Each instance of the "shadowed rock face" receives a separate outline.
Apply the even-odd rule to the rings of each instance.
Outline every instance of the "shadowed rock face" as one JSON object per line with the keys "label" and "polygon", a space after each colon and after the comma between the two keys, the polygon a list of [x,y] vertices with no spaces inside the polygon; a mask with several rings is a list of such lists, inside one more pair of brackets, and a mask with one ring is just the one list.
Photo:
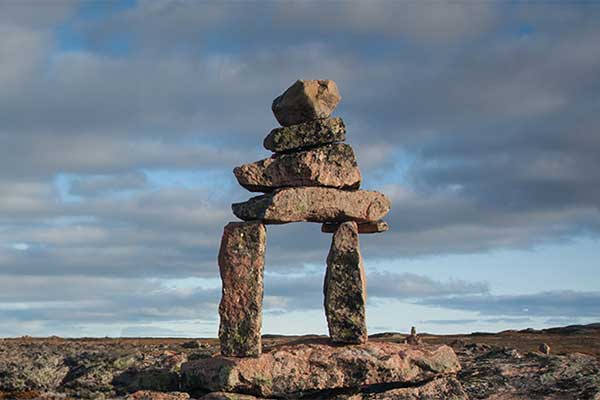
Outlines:
{"label": "shadowed rock face", "polygon": [[341,224],[333,236],[330,250],[327,260],[327,268],[324,285],[324,303],[330,337],[334,342],[345,343],[364,343],[368,340],[365,311],[366,301],[366,278],[359,246],[358,229],[356,222],[346,222]]}
{"label": "shadowed rock face", "polygon": [[329,118],[305,122],[305,123],[273,129],[265,139],[263,144],[266,149],[277,153],[288,152],[301,149],[309,148],[332,143],[345,141],[346,129],[342,118]]}
{"label": "shadowed rock face", "polygon": [[415,387],[411,387],[391,389],[373,393],[362,393],[338,395],[330,398],[330,400],[469,400],[469,396],[464,391],[459,381],[453,377],[442,377]]}
{"label": "shadowed rock face", "polygon": [[232,222],[225,227],[218,259],[222,283],[222,296],[219,308],[220,318],[219,336],[221,343],[221,353],[226,356],[258,356],[261,352],[261,335],[264,259],[266,244],[266,230],[263,224],[256,222],[240,223]]}
{"label": "shadowed rock face", "polygon": [[328,118],[331,114],[341,99],[337,86],[333,80],[298,80],[281,95],[274,100],[272,104],[272,110],[279,123],[283,126],[289,126],[317,119]]}
{"label": "shadowed rock face", "polygon": [[349,221],[364,222],[377,221],[386,215],[391,207],[391,202],[385,195],[379,192],[359,190],[347,191],[330,188],[308,187],[278,189],[272,193],[252,198],[244,203],[236,203],[232,205],[233,213],[239,218],[246,221],[255,220],[261,220],[267,224],[280,224],[294,222],[344,222]]}
{"label": "shadowed rock face", "polygon": [[[381,220],[376,222],[358,223],[358,233],[363,234],[367,234],[384,232],[389,230],[389,226],[386,221]],[[324,233],[335,233],[341,224],[338,223],[323,223],[321,230]]]}
{"label": "shadowed rock face", "polygon": [[345,144],[333,144],[310,150],[289,154],[282,154],[253,163],[243,165],[234,169],[234,174],[241,186],[251,191],[270,192],[277,188],[286,187],[311,186],[331,187],[343,189],[358,189],[361,181],[361,175],[357,165],[354,153],[350,146]]}
{"label": "shadowed rock face", "polygon": [[304,392],[342,388],[358,388],[373,384],[398,383],[419,383],[436,377],[441,374],[457,373],[461,369],[456,356],[449,346],[431,347],[427,346],[415,347],[399,344],[374,342],[355,346],[337,347],[324,344],[304,344],[278,348],[257,358],[213,358],[189,362],[182,366],[183,385],[189,389],[236,392],[268,397],[284,397]]}

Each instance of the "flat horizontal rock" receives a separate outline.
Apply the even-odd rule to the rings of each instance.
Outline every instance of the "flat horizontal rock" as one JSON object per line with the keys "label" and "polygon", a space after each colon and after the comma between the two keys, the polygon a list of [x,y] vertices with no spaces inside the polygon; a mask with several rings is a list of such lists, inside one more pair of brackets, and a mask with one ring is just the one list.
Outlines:
{"label": "flat horizontal rock", "polygon": [[460,364],[453,350],[447,346],[410,346],[402,344],[379,342],[372,342],[366,344],[340,347],[322,343],[312,343],[284,346],[262,355],[258,358],[238,358],[216,357],[196,360],[183,364],[181,370],[183,387],[187,390],[197,390],[234,392],[266,397],[282,397],[302,393],[341,388],[357,388],[373,385],[394,383],[405,384],[417,384],[443,375],[457,373],[460,369]]}
{"label": "flat horizontal rock", "polygon": [[346,144],[331,144],[319,148],[288,154],[277,155],[257,162],[243,165],[234,169],[234,174],[241,186],[251,191],[270,192],[280,187],[313,186],[331,187],[343,189],[356,189],[360,187],[361,176],[352,147]]}
{"label": "flat horizontal rock", "polygon": [[295,222],[343,222],[347,221],[366,222],[376,221],[384,217],[389,211],[391,207],[391,202],[385,195],[379,192],[362,190],[348,191],[330,188],[308,187],[278,189],[271,193],[254,197],[243,203],[236,203],[232,205],[233,213],[239,218],[246,221],[259,220],[267,224],[281,224]]}
{"label": "flat horizontal rock", "polygon": [[[380,220],[380,221],[361,223],[358,224],[358,234],[368,234],[384,232],[389,230],[389,226],[386,221]],[[341,224],[338,223],[324,223],[321,228],[322,233],[335,233]]]}
{"label": "flat horizontal rock", "polygon": [[320,119],[286,127],[274,128],[264,140],[263,144],[266,149],[277,153],[288,152],[332,143],[345,141],[346,128],[342,118],[334,118]]}
{"label": "flat horizontal rock", "polygon": [[336,83],[331,80],[298,80],[281,95],[272,101],[272,110],[279,123],[283,126],[288,126],[297,124],[316,119],[328,118],[331,114],[341,99]]}

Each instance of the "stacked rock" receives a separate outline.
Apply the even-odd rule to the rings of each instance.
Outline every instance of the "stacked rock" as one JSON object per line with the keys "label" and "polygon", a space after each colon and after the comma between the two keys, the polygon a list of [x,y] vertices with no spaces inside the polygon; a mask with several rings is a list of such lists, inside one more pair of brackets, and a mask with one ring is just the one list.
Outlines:
{"label": "stacked rock", "polygon": [[388,230],[387,224],[380,219],[390,211],[390,200],[380,192],[360,190],[361,176],[352,147],[345,143],[346,128],[341,118],[330,118],[331,114],[341,99],[335,82],[328,80],[299,80],[273,101],[272,110],[281,127],[273,129],[264,140],[264,147],[274,153],[271,157],[235,168],[234,174],[240,184],[249,191],[265,193],[245,202],[232,205],[233,213],[245,222],[231,222],[225,228],[219,255],[219,265],[223,285],[220,309],[221,322],[219,332],[222,354],[226,356],[258,356],[261,352],[261,333],[264,259],[266,239],[265,224],[281,224],[295,222],[322,222],[322,231],[334,233],[327,261],[327,268],[324,286],[324,302],[330,336],[334,342],[349,343],[364,343],[368,339],[365,320],[366,284],[358,237],[359,233],[374,233]]}

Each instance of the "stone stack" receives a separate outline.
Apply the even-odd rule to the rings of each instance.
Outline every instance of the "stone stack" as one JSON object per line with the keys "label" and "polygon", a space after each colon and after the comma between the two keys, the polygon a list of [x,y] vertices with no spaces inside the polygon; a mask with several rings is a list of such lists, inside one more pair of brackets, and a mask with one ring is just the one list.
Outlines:
{"label": "stone stack", "polygon": [[274,153],[271,157],[234,168],[234,174],[239,184],[250,191],[264,193],[245,202],[232,205],[234,215],[247,222],[230,223],[225,228],[219,256],[219,263],[223,286],[223,294],[220,306],[221,325],[219,333],[223,356],[258,356],[261,352],[260,332],[262,307],[264,256],[266,235],[264,225],[307,221],[322,223],[322,231],[334,233],[329,255],[324,286],[324,303],[331,340],[342,343],[364,343],[368,340],[365,318],[366,283],[357,234],[381,232],[389,228],[381,219],[390,209],[390,200],[380,192],[360,190],[361,176],[352,147],[345,143],[346,129],[343,119],[329,117],[341,99],[335,82],[328,80],[299,80],[273,101],[272,110],[281,127],[273,129],[264,140],[264,147]]}
{"label": "stone stack", "polygon": [[[390,199],[378,192],[360,190],[361,176],[352,147],[345,143],[346,128],[342,119],[329,117],[340,100],[336,83],[327,80],[298,81],[273,101],[272,110],[282,126],[272,130],[264,141],[264,147],[274,153],[271,157],[235,168],[233,173],[244,188],[264,194],[232,205],[234,214],[245,222],[231,222],[225,227],[218,260],[222,281],[219,336],[222,354],[190,361],[181,366],[182,386],[189,391],[212,392],[205,398],[374,398],[368,393],[381,392],[375,398],[386,399],[444,398],[467,399],[454,375],[460,370],[459,361],[450,347],[368,341],[365,317],[366,291],[365,273],[359,245],[359,234],[388,231],[388,226],[382,219],[390,210]],[[324,284],[324,304],[331,340],[310,340],[274,347],[262,355],[261,336],[264,261],[266,242],[266,224],[283,224],[292,222],[316,222],[322,224],[322,232],[333,233]],[[428,396],[435,391],[437,397]]]}

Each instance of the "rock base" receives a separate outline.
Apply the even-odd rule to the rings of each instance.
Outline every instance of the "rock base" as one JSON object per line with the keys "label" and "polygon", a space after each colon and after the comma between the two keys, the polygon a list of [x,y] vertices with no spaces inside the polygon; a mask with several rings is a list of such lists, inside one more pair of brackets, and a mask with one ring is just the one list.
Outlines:
{"label": "rock base", "polygon": [[[452,378],[461,368],[457,356],[449,346],[413,346],[395,343],[373,342],[358,345],[334,346],[328,341],[323,340],[278,347],[256,358],[215,357],[193,361],[183,364],[181,370],[183,387],[190,392],[225,392],[256,396],[260,398],[296,398],[308,395],[312,398],[337,398],[334,396],[352,396],[359,391],[364,394],[371,388],[384,388],[388,390],[403,390],[408,397],[397,397],[410,399],[410,393],[421,393],[430,384],[442,385],[440,379]],[[360,397],[338,397],[343,398],[364,398]]]}
{"label": "rock base", "polygon": [[[426,400],[470,400],[469,396],[463,389],[459,381],[453,377],[441,377],[417,386],[393,388],[378,387],[363,391],[342,390],[317,394],[316,397],[304,398],[309,400]],[[269,400],[264,398],[259,397],[228,392],[213,392],[200,398],[200,400]]]}

